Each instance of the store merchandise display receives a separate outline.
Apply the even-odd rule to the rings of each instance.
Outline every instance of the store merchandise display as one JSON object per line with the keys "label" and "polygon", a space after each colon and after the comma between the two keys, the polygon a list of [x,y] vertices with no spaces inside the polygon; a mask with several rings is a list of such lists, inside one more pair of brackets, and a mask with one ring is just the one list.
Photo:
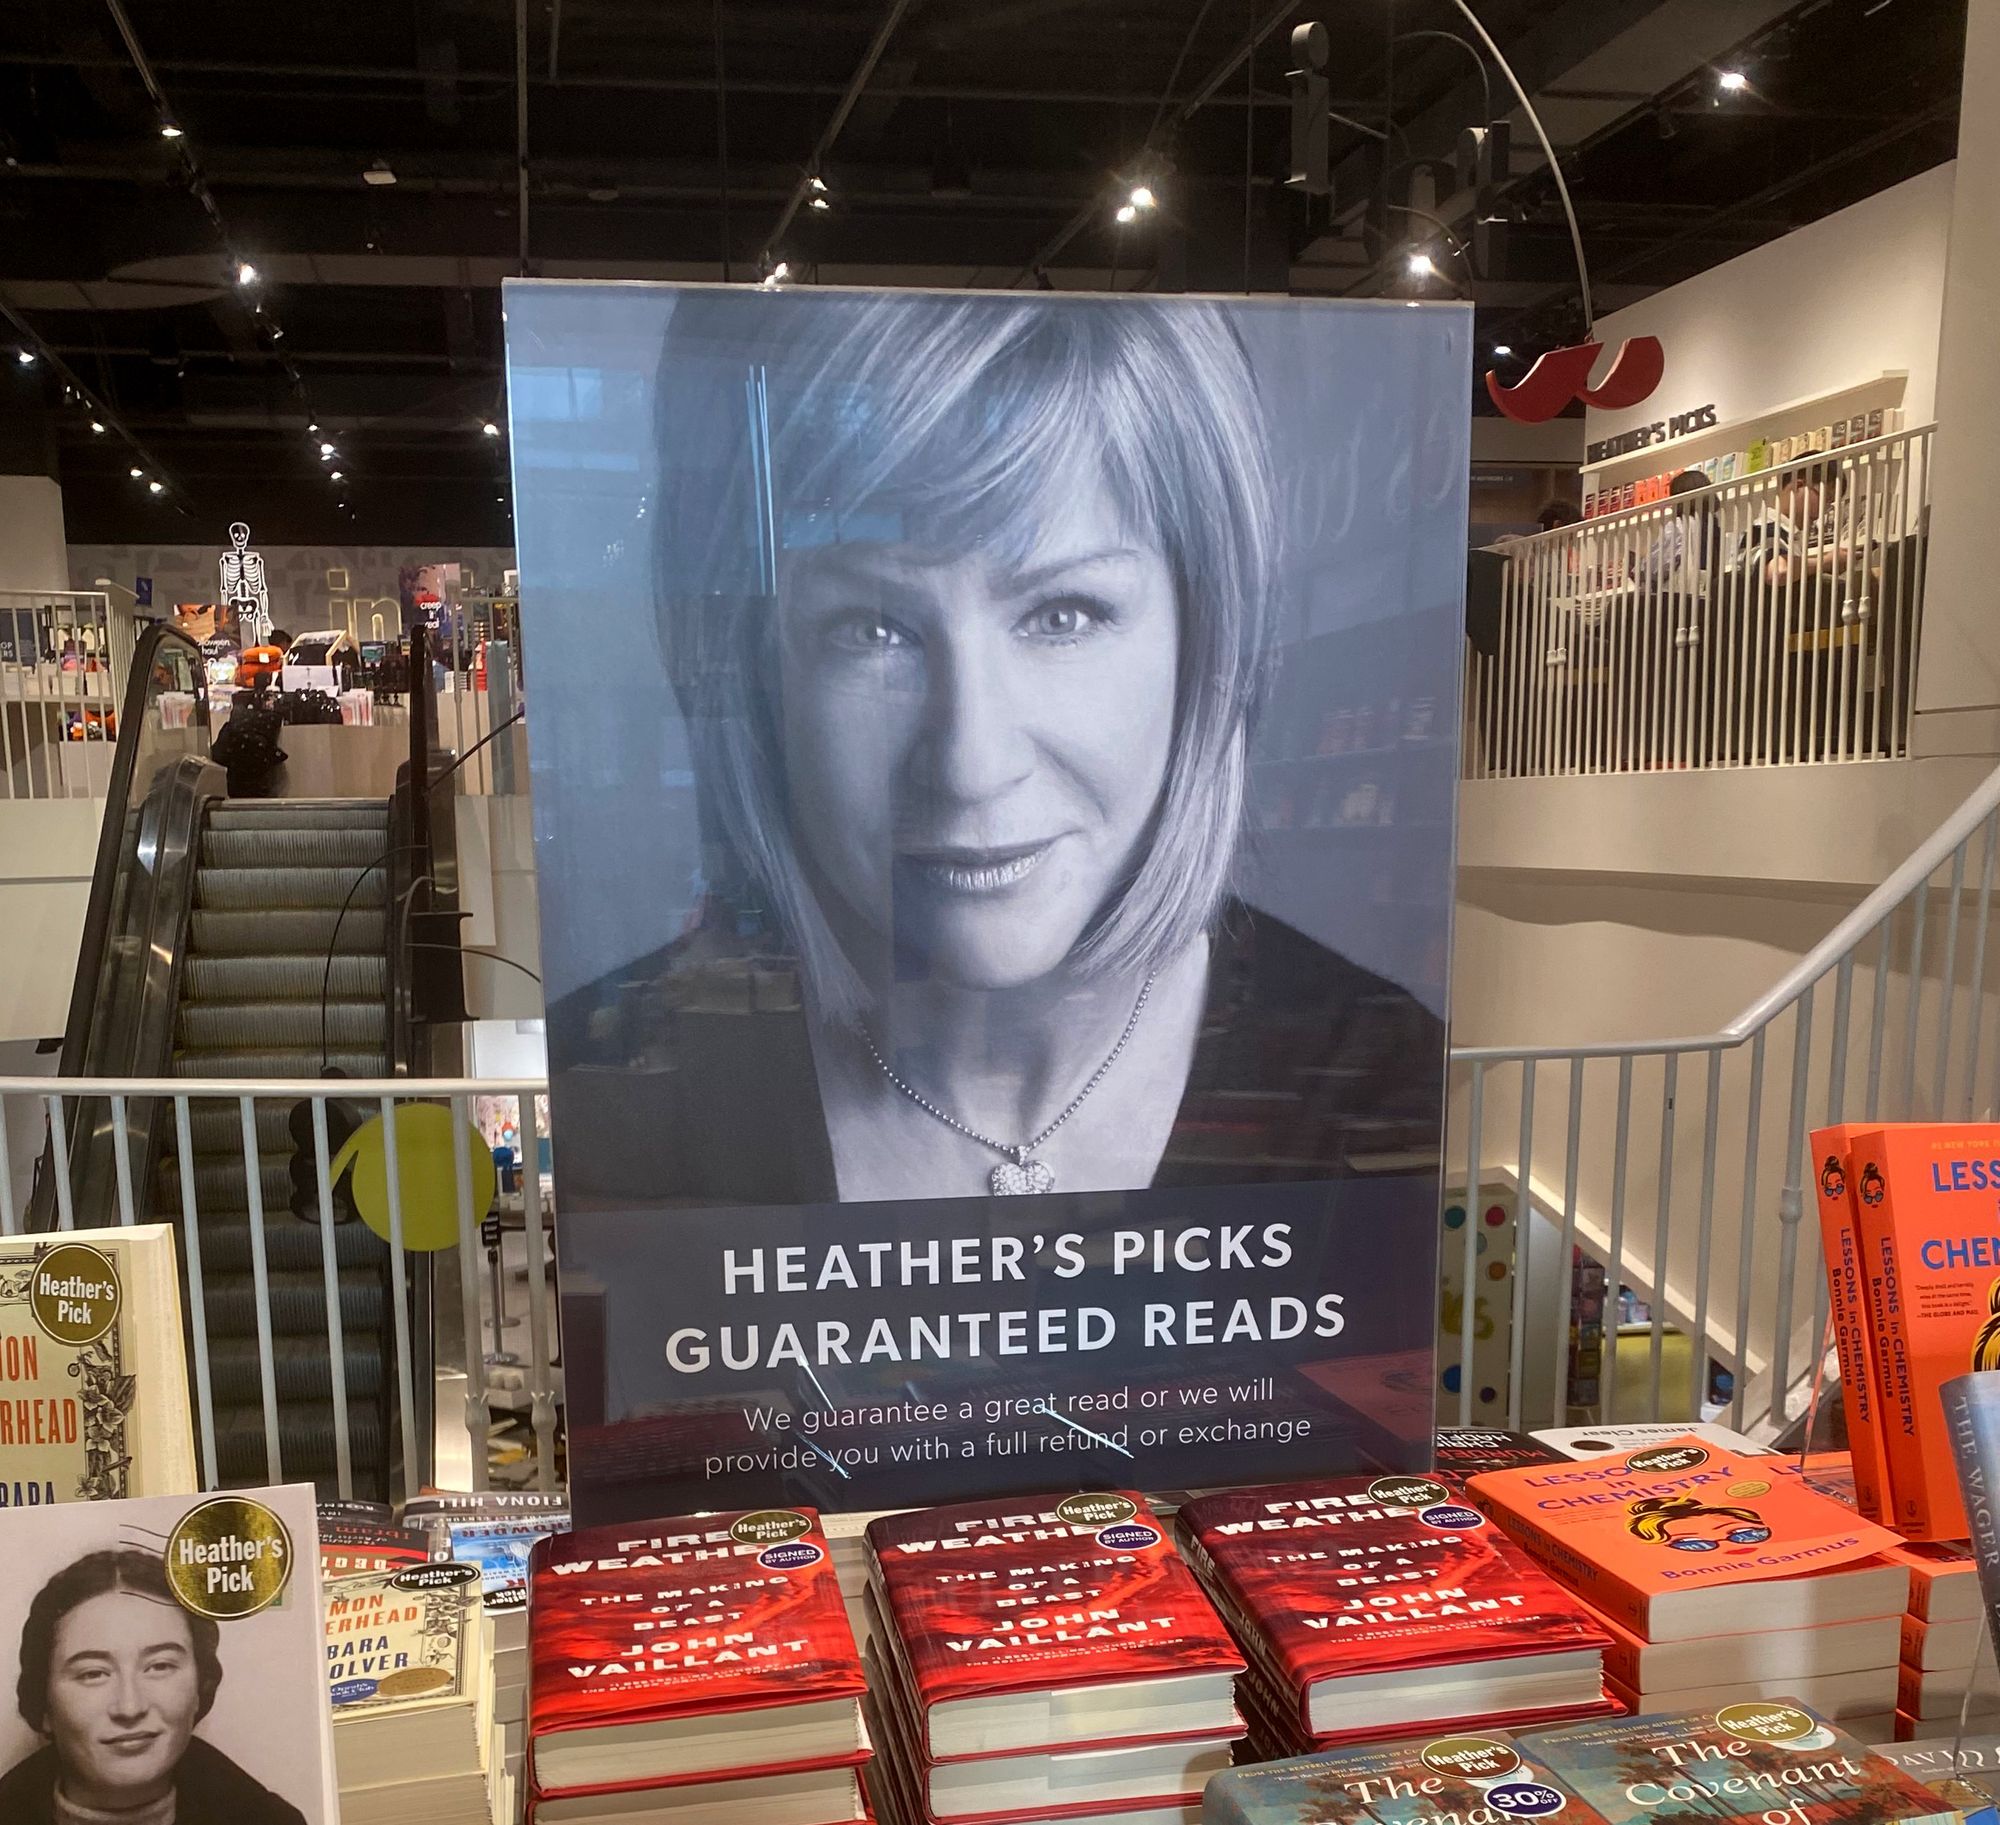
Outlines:
{"label": "store merchandise display", "polygon": [[403,1518],[427,1540],[430,1558],[474,1564],[479,1567],[493,1660],[493,1711],[503,1730],[507,1771],[518,1779],[525,1754],[525,1719],[528,1678],[527,1614],[528,1558],[537,1540],[569,1530],[568,1496],[558,1492],[493,1491],[470,1494],[430,1491],[408,1501]]}
{"label": "store merchandise display", "polygon": [[[8,1510],[0,1520],[7,1574],[0,1582],[0,1638],[13,1665],[8,1691],[32,1747],[0,1769],[0,1821],[37,1823],[94,1817],[174,1818],[182,1825],[340,1825],[324,1647],[314,1501],[311,1486],[285,1486],[207,1495],[162,1495]],[[92,1797],[95,1813],[78,1812],[63,1795],[80,1790]]]}
{"label": "store merchandise display", "polygon": [[806,1510],[763,1510],[674,1519],[553,1536],[536,1543],[530,1558],[528,1739],[529,1818],[566,1825],[645,1814],[700,1825],[834,1825],[863,1816],[857,1770],[871,1752],[862,1717],[863,1671],[817,1516]]}
{"label": "store merchandise display", "polygon": [[476,1567],[434,1564],[341,1578],[327,1586],[325,1632],[327,1693],[332,1706],[342,1825],[504,1825],[513,1815],[512,1786],[492,1705],[492,1657]]}
{"label": "store merchandise display", "polygon": [[0,1509],[193,1491],[198,1485],[173,1229],[165,1224],[0,1237],[0,1359],[7,1397],[0,1404]]}
{"label": "store merchandise display", "polygon": [[1538,1429],[1529,1436],[1560,1457],[1579,1460],[1632,1451],[1690,1436],[1739,1455],[1770,1455],[1770,1448],[1715,1422],[1636,1422]]}
{"label": "store merchandise display", "polygon": [[1965,1825],[2000,1825],[2000,1739],[1989,1732],[1938,1733],[1909,1740],[1875,1745],[1873,1752],[1922,1783],[1959,1811]]}
{"label": "store merchandise display", "polygon": [[1590,519],[1667,499],[1674,476],[1692,469],[1711,483],[1732,481],[1815,454],[1832,454],[1903,430],[1903,412],[1896,408],[1877,408],[1820,425],[1812,430],[1778,438],[1754,437],[1741,449],[1698,460],[1648,476],[1586,492],[1583,498],[1583,516]]}
{"label": "store merchandise display", "polygon": [[1457,1482],[1485,1471],[1562,1462],[1570,1455],[1527,1433],[1501,1429],[1469,1427],[1438,1427],[1435,1436],[1434,1465],[1440,1476]]}
{"label": "store merchandise display", "polygon": [[323,1499],[317,1505],[321,1573],[328,1580],[374,1572],[390,1572],[428,1563],[434,1556],[430,1536],[425,1530],[399,1522],[389,1504],[349,1499]]}
{"label": "store merchandise display", "polygon": [[1606,1711],[1601,1669],[1607,1640],[1582,1604],[1550,1578],[1479,1509],[1428,1478],[1341,1479],[1204,1496],[1181,1507],[1176,1530],[1186,1556],[1243,1648],[1250,1667],[1238,1685],[1257,1751],[1268,1756],[1406,1730],[1413,1724],[1491,1719],[1530,1722]]}
{"label": "store merchandise display", "polygon": [[883,1518],[869,1526],[868,1664],[879,1755],[897,1764],[889,1779],[932,1822],[1000,1818],[1039,1819],[1070,1807],[1177,1809],[1195,1804],[1208,1777],[1228,1766],[1244,1730],[1233,1692],[1244,1658],[1139,1493],[1109,1490],[1045,1501],[963,1505]]}

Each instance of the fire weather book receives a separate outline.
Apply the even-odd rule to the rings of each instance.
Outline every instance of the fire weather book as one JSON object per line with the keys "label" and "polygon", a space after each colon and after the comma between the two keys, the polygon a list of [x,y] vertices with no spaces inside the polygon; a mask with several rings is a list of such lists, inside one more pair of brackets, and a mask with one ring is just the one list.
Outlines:
{"label": "fire weather book", "polygon": [[[1743,1457],[1690,1434],[1674,1442],[1561,1466],[1494,1472],[1471,1479],[1470,1490],[1517,1540],[1591,1604],[1651,1641],[1795,1627],[1901,1612],[1907,1601],[1907,1571],[1876,1556],[1897,1543],[1895,1535],[1810,1487],[1794,1466],[1772,1456]],[[1754,1601],[1742,1588],[1757,1583]]]}
{"label": "fire weather book", "polygon": [[1882,1394],[1879,1429],[1898,1530],[1915,1540],[1961,1539],[1968,1533],[1940,1392],[1945,1382],[1971,1371],[2000,1366],[2000,1225],[1993,1214],[2000,1189],[2000,1126],[1989,1124],[1903,1124],[1855,1132],[1849,1158]]}
{"label": "fire weather book", "polygon": [[1918,1825],[1958,1825],[1958,1814],[1924,1786],[1806,1707],[1775,1699],[1728,1705],[1716,1710],[1603,1720],[1542,1731],[1517,1740],[1523,1752],[1545,1756],[1574,1790],[1612,1825],[1638,1825],[1670,1817],[1698,1817],[1715,1825],[1773,1825],[1788,1819],[1799,1825]]}
{"label": "fire weather book", "polygon": [[440,1825],[492,1816],[490,1695],[484,1661],[484,1626],[476,1568],[435,1563],[338,1579],[326,1586],[326,1680],[335,1723],[334,1742],[342,1796],[343,1825],[420,1818]]}
{"label": "fire weather book", "polygon": [[1868,1313],[1867,1281],[1855,1190],[1848,1163],[1855,1127],[1843,1124],[1813,1131],[1810,1146],[1845,1418],[1857,1508],[1865,1518],[1893,1526],[1896,1514],[1880,1430],[1882,1385]]}
{"label": "fire weather book", "polygon": [[921,1721],[924,1751],[931,1759],[1127,1739],[1238,1734],[1232,1682],[1245,1665],[1231,1637],[1176,1549],[1135,1492],[1116,1491],[939,1508],[877,1519],[866,1533],[894,1657]]}
{"label": "fire weather book", "polygon": [[1203,1825],[1440,1825],[1502,1825],[1509,1819],[1553,1820],[1559,1825],[1604,1825],[1600,1814],[1570,1789],[1548,1763],[1506,1734],[1482,1731],[1340,1749],[1239,1768],[1215,1776],[1203,1795]]}
{"label": "fire weather book", "polygon": [[760,1510],[614,1526],[542,1539],[530,1557],[528,1706],[531,1772],[539,1797],[581,1789],[660,1785],[737,1773],[852,1766],[869,1753],[861,1720],[862,1668],[818,1517],[811,1510]]}
{"label": "fire weather book", "polygon": [[179,1288],[171,1226],[155,1224],[0,1238],[0,1508],[17,1509],[49,1504],[192,1492],[199,1484],[192,1437]]}
{"label": "fire weather book", "polygon": [[1213,1494],[1182,1506],[1177,1521],[1189,1558],[1243,1642],[1268,1697],[1291,1708],[1290,1726],[1308,1738],[1465,1717],[1567,1709],[1601,1700],[1601,1660],[1608,1642],[1583,1605],[1539,1568],[1479,1508],[1428,1478],[1343,1479]]}

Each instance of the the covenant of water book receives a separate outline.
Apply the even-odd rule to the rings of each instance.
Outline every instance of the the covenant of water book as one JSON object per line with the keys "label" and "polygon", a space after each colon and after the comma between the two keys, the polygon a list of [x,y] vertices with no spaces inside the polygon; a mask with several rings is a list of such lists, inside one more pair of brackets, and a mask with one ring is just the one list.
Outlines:
{"label": "the covenant of water book", "polygon": [[173,1231],[163,1224],[0,1238],[0,1510],[191,1491],[197,1486]]}

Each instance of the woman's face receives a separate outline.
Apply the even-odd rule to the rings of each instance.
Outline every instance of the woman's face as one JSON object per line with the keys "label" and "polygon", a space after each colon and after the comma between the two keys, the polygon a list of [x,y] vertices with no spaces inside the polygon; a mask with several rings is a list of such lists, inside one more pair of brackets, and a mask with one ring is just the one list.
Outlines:
{"label": "woman's face", "polygon": [[55,1630],[48,1693],[48,1729],[60,1759],[65,1794],[77,1803],[110,1809],[144,1803],[168,1786],[191,1736],[200,1708],[199,1678],[187,1619],[172,1606],[126,1591],[112,1591],[87,1600],[64,1616]]}
{"label": "woman's face", "polygon": [[1168,562],[1154,541],[1132,533],[1101,486],[1076,492],[1017,563],[981,550],[942,552],[885,544],[837,546],[795,557],[782,580],[781,727],[795,842],[835,904],[827,908],[837,929],[858,919],[865,931],[922,955],[929,973],[967,987],[1004,988],[1034,981],[1058,967],[1136,864],[1164,785],[1173,736],[1180,619]]}

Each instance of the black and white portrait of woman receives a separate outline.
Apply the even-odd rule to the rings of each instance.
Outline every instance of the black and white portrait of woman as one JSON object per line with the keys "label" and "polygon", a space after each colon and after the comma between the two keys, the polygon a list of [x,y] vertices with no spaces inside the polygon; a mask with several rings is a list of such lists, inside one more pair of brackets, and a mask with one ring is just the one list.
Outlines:
{"label": "black and white portrait of woman", "polygon": [[87,1825],[114,1819],[125,1825],[304,1825],[303,1815],[198,1733],[215,1704],[225,1676],[218,1623],[192,1614],[173,1599],[160,1556],[143,1550],[115,1548],[87,1552],[50,1577],[30,1601],[20,1632],[16,1697],[19,1717],[40,1743],[0,1776],[0,1819],[11,1825]]}
{"label": "black and white portrait of woman", "polygon": [[[643,617],[622,599],[528,631],[550,1029],[566,1196],[708,1205],[954,1198],[1302,1180],[1435,1168],[1441,1104],[1461,480],[1423,454],[1424,425],[1330,416],[1340,385],[1361,402],[1399,358],[1449,375],[1464,349],[1391,306],[1354,313],[1189,299],[641,288],[612,307],[634,348],[650,301],[657,339],[643,380],[563,363],[513,374],[518,465],[546,470],[540,525],[621,500],[614,572],[646,579]],[[650,425],[644,457],[586,464],[588,393],[600,420]],[[566,291],[512,302],[552,324]],[[538,583],[533,531],[523,524],[524,595]]]}

